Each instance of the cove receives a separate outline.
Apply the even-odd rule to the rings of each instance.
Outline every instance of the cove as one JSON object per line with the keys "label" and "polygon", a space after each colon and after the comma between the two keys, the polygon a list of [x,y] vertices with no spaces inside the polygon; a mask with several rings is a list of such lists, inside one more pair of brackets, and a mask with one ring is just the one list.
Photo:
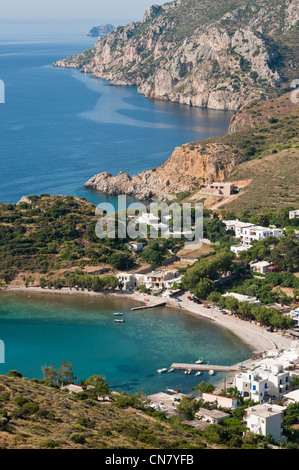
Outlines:
{"label": "cove", "polygon": [[[199,357],[212,364],[231,365],[251,357],[251,349],[228,330],[219,327],[214,323],[179,310],[165,307],[147,310],[131,311],[131,307],[136,306],[136,302],[130,300],[105,297],[98,298],[78,295],[25,294],[0,293],[0,337],[5,343],[5,364],[0,364],[0,375],[15,368],[28,378],[44,378],[41,369],[44,365],[59,367],[61,361],[70,361],[78,379],[85,379],[94,374],[104,375],[113,390],[135,393],[141,390],[147,394],[156,393],[171,388],[178,388],[184,393],[190,393],[191,389],[202,380],[215,383],[223,380],[225,374],[220,374],[210,377],[207,372],[203,372],[200,377],[186,376],[183,371],[174,371],[170,373],[158,374],[157,369],[170,366],[172,362],[194,363]],[[114,324],[114,312],[123,312],[124,324]]]}

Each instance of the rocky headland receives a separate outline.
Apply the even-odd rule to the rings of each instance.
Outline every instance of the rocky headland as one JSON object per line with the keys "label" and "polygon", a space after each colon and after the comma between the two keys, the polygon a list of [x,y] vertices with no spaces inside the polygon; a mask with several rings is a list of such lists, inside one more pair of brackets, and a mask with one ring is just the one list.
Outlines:
{"label": "rocky headland", "polygon": [[222,110],[237,110],[256,99],[276,96],[282,88],[289,86],[291,80],[298,78],[298,49],[297,44],[299,12],[299,0],[268,1],[264,0],[241,0],[237,2],[222,0],[177,0],[160,6],[155,4],[146,11],[141,21],[118,27],[104,39],[99,38],[94,48],[56,62],[54,66],[79,68],[95,77],[108,80],[112,85],[138,86],[138,92],[149,98],[173,101],[192,106],[204,107]]}
{"label": "rocky headland", "polygon": [[113,25],[109,24],[103,24],[101,25],[92,27],[88,33],[87,32],[87,36],[104,38],[105,37],[116,28]]}

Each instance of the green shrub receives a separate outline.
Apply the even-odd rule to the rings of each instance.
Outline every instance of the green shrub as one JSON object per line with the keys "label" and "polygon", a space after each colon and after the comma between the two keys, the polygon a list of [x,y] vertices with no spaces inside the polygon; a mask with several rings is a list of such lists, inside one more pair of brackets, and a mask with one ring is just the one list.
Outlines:
{"label": "green shrub", "polygon": [[28,404],[28,399],[24,398],[26,397],[20,396],[16,396],[18,397],[15,397],[13,401],[16,405],[21,407],[25,405],[27,402]]}
{"label": "green shrub", "polygon": [[82,433],[72,433],[70,436],[70,440],[77,444],[84,444],[85,442],[85,435]]}

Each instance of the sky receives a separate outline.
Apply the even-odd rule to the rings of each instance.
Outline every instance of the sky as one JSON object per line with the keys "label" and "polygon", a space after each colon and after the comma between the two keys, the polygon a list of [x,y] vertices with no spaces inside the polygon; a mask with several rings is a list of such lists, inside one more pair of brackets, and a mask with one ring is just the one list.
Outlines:
{"label": "sky", "polygon": [[26,20],[65,20],[76,21],[93,20],[94,24],[100,24],[110,22],[115,25],[123,24],[123,22],[138,21],[142,18],[144,11],[153,4],[162,4],[167,2],[164,0],[10,0],[5,2],[3,1],[1,7],[1,21],[6,19],[19,21]]}

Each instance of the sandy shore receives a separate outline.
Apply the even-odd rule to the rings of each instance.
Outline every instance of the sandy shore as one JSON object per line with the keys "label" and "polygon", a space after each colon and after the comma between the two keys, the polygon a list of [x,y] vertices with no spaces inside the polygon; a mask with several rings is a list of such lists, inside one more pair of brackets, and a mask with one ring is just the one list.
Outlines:
{"label": "sandy shore", "polygon": [[[270,333],[264,328],[252,322],[245,321],[241,320],[236,317],[222,314],[214,309],[206,309],[201,305],[187,300],[187,293],[180,297],[181,301],[171,300],[161,297],[157,297],[140,293],[99,293],[68,288],[56,289],[45,289],[38,287],[9,287],[1,289],[4,292],[15,292],[32,294],[78,295],[82,296],[103,297],[111,297],[119,299],[127,299],[139,302],[145,305],[159,303],[165,300],[168,307],[179,309],[214,322],[219,326],[228,329],[242,340],[242,341],[250,346],[254,352],[263,352],[274,349],[281,350],[288,349],[293,341],[279,333]],[[149,299],[146,303],[144,299]]]}

